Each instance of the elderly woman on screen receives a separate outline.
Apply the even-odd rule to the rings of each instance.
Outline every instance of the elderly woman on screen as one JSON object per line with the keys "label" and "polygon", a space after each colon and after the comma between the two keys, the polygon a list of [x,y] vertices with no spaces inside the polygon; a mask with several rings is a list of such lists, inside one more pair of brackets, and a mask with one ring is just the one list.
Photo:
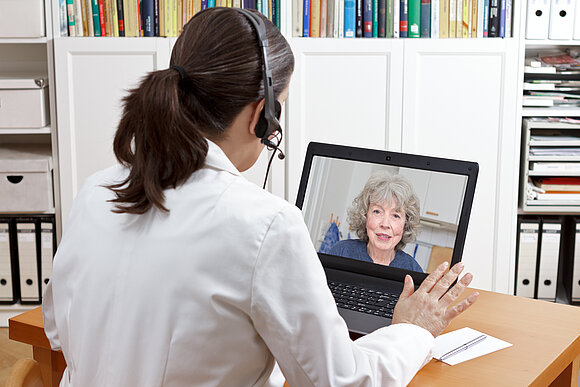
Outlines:
{"label": "elderly woman on screen", "polygon": [[372,175],[366,183],[362,191],[353,201],[353,206],[348,211],[348,221],[351,229],[361,239],[350,239],[340,241],[333,246],[329,254],[386,265],[414,271],[423,272],[419,264],[408,254],[402,251],[407,243],[414,242],[418,232],[419,225],[420,203],[409,182],[400,175],[392,175],[384,170]]}

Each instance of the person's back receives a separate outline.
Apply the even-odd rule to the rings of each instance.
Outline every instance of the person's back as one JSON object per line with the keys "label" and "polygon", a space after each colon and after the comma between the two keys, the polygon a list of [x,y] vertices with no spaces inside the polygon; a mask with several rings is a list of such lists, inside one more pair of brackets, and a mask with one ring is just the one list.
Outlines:
{"label": "person's back", "polygon": [[[155,211],[140,215],[112,213],[114,193],[102,186],[123,180],[127,172],[123,167],[110,168],[91,177],[75,202],[66,237],[61,244],[55,261],[54,276],[60,280],[52,285],[56,312],[66,315],[58,330],[69,331],[73,339],[60,337],[72,384],[80,386],[93,385],[109,386],[216,385],[216,380],[222,380],[225,385],[246,385],[261,384],[268,378],[273,361],[264,343],[254,330],[250,315],[254,271],[262,239],[276,215],[285,207],[288,212],[290,205],[245,180],[215,145],[211,144],[209,167],[199,170],[180,188],[166,191],[166,207],[172,212],[165,214]],[[77,282],[73,290],[58,285]],[[262,375],[261,383],[254,378],[256,374]],[[244,348],[242,356],[235,348]]]}

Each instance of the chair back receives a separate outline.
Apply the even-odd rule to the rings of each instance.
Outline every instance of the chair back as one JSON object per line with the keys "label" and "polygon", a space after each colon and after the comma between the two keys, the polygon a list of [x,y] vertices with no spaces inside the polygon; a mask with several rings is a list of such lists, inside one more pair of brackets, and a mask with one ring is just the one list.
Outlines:
{"label": "chair back", "polygon": [[5,387],[43,387],[44,385],[42,378],[41,369],[39,363],[32,359],[19,359],[11,368]]}

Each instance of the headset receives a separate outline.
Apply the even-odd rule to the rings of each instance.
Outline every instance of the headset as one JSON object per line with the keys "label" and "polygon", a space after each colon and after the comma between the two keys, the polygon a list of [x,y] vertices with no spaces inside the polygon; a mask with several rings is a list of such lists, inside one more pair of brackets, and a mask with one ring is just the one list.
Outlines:
{"label": "headset", "polygon": [[[268,40],[266,34],[266,27],[263,20],[256,14],[246,9],[238,8],[230,8],[234,9],[246,17],[246,18],[255,29],[262,54],[264,93],[265,104],[255,128],[255,134],[268,149],[279,152],[278,159],[284,159],[285,155],[279,147],[282,137],[282,129],[279,120],[281,113],[281,105],[274,97],[273,83],[272,78],[272,72],[269,68],[267,54]],[[275,135],[277,139],[276,143],[270,140],[271,135]],[[272,161],[272,157],[268,165],[268,170]],[[268,171],[267,170],[266,177],[267,180]]]}

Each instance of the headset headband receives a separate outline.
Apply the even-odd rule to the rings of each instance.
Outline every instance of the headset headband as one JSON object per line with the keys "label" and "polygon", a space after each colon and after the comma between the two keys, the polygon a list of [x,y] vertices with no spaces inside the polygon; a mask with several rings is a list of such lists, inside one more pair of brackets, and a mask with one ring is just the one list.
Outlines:
{"label": "headset headband", "polygon": [[276,101],[274,100],[274,96],[272,74],[268,64],[267,54],[268,40],[266,34],[266,28],[263,20],[257,15],[249,10],[238,8],[233,8],[245,16],[249,22],[253,25],[256,31],[260,47],[262,52],[263,66],[263,78],[265,98],[264,115],[267,126],[263,133],[256,133],[257,136],[263,139],[267,139],[270,135],[280,128],[280,126],[276,110]]}

